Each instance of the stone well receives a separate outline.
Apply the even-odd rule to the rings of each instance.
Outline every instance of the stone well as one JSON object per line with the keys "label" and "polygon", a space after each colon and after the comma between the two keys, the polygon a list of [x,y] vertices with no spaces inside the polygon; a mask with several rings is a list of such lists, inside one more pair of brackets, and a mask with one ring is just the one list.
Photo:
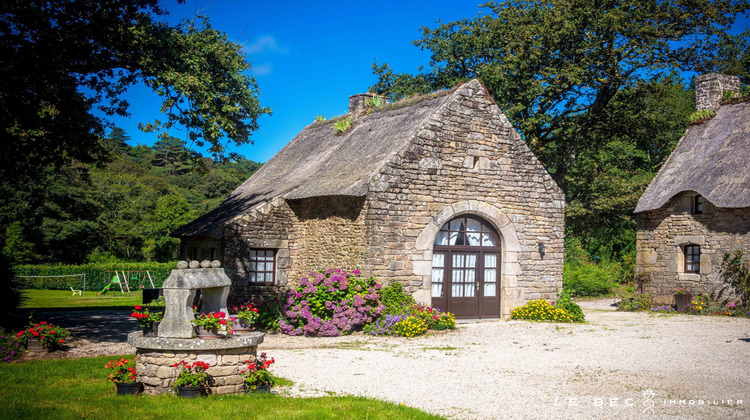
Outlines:
{"label": "stone well", "polygon": [[211,366],[207,371],[213,381],[207,392],[214,394],[239,394],[243,392],[242,387],[243,379],[239,373],[246,367],[243,361],[255,358],[258,344],[263,343],[264,333],[255,332],[224,339],[213,339],[209,340],[176,338],[143,337],[141,331],[128,334],[128,343],[136,348],[136,370],[144,387],[144,392],[151,395],[172,392],[172,387],[181,369],[172,367],[176,362],[183,361],[190,363],[198,360],[207,363]]}
{"label": "stone well", "polygon": [[181,368],[175,368],[174,364],[183,361],[188,362],[201,361],[211,365],[207,371],[211,379],[208,394],[242,394],[243,379],[239,373],[246,367],[244,360],[254,360],[257,353],[257,346],[263,342],[264,333],[257,332],[214,339],[206,339],[196,338],[196,332],[191,322],[194,318],[192,304],[197,291],[201,290],[202,312],[227,312],[226,300],[231,282],[216,260],[212,263],[205,261],[200,264],[203,268],[181,261],[163,285],[165,301],[164,317],[158,329],[158,337],[144,337],[142,330],[128,334],[128,343],[136,348],[136,370],[147,394],[158,394],[172,392],[172,386],[179,374]]}

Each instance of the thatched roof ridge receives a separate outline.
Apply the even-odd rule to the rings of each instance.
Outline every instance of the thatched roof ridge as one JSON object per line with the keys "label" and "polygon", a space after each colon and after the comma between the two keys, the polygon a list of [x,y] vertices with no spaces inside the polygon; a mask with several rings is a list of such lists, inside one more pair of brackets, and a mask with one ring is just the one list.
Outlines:
{"label": "thatched roof ridge", "polygon": [[690,127],[677,146],[641,197],[636,208],[636,213],[658,209],[679,193],[690,191],[698,193],[717,207],[736,208],[750,207],[750,171],[747,166],[750,161],[750,103],[739,103],[721,106],[712,119],[700,125]]}
{"label": "thatched roof ridge", "polygon": [[[439,111],[461,87],[415,98],[409,98],[374,110],[364,115],[354,116],[351,128],[342,133],[337,131],[330,122],[316,122],[308,126],[278,153],[242,184],[216,209],[177,229],[172,235],[176,237],[198,237],[219,238],[223,227],[229,221],[274,198],[299,199],[320,196],[365,196],[371,180],[391,158],[408,146],[410,141],[432,115]],[[473,81],[461,86],[471,85],[479,81]]]}

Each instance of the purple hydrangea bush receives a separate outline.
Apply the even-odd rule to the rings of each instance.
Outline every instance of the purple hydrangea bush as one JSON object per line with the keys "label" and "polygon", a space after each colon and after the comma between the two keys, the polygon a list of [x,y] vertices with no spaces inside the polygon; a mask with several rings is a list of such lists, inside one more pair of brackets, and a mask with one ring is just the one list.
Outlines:
{"label": "purple hydrangea bush", "polygon": [[340,269],[329,269],[316,272],[310,272],[308,277],[301,279],[299,287],[286,291],[284,306],[284,320],[280,321],[280,331],[285,334],[292,335],[319,336],[337,336],[355,331],[376,320],[386,307],[380,301],[379,291],[381,286],[377,284],[374,277],[363,278],[359,270],[355,270],[350,273]]}

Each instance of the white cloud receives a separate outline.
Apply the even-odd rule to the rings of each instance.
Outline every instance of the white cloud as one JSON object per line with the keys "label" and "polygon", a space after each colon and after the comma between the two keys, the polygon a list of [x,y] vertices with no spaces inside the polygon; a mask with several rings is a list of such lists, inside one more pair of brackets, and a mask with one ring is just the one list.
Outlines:
{"label": "white cloud", "polygon": [[278,54],[285,54],[287,51],[287,49],[281,46],[277,40],[271,35],[262,35],[254,40],[251,44],[245,46],[244,51],[248,54],[254,54],[266,52],[266,51]]}
{"label": "white cloud", "polygon": [[252,69],[252,74],[256,76],[266,76],[270,74],[271,74],[273,69],[271,64],[269,63],[265,63],[258,65],[254,65]]}

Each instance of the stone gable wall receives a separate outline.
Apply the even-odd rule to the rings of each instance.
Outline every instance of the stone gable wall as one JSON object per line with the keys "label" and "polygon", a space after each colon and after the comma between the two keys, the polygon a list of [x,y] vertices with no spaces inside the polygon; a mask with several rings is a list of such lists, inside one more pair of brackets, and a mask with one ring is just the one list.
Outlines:
{"label": "stone gable wall", "polygon": [[[445,215],[474,214],[487,218],[489,214],[499,213],[497,220],[490,220],[503,236],[503,227],[515,232],[519,252],[513,254],[501,270],[502,280],[512,279],[517,284],[505,284],[511,296],[505,296],[503,314],[508,315],[512,308],[530,299],[545,298],[554,299],[562,284],[564,229],[564,195],[520,138],[508,121],[477,82],[460,88],[461,99],[449,102],[439,114],[424,125],[409,148],[401,152],[372,183],[368,197],[369,209],[366,219],[369,249],[364,264],[379,278],[399,281],[422,301],[429,301],[433,233],[422,235],[430,225],[434,231],[448,221]],[[539,241],[545,244],[546,254],[542,260],[538,248]],[[421,234],[423,245],[417,246]]]}
{"label": "stone gable wall", "polygon": [[[675,197],[660,209],[638,214],[636,276],[641,292],[652,294],[655,304],[673,304],[673,293],[680,287],[693,294],[701,293],[708,294],[721,303],[735,302],[736,298],[731,287],[723,282],[720,271],[724,253],[742,249],[745,254],[750,256],[750,208],[732,209],[716,207],[704,199],[703,214],[691,214],[694,193],[684,193]],[[699,245],[701,250],[700,265],[700,274],[684,273],[683,246],[687,244]]]}

